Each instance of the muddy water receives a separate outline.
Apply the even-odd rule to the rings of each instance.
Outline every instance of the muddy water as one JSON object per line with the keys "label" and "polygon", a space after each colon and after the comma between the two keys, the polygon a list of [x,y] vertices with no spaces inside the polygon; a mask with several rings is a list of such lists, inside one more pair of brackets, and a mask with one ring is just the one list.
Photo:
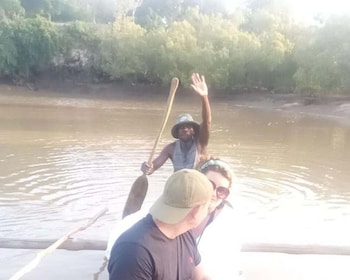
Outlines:
{"label": "muddy water", "polygon": [[[114,221],[120,218],[125,201],[133,181],[141,174],[139,170],[140,164],[148,158],[159,128],[167,96],[148,99],[100,99],[86,98],[13,96],[1,101],[0,109],[0,238],[9,237],[25,239],[34,238],[49,238],[56,239],[85,221],[107,205],[109,212],[77,237],[99,239],[106,239]],[[350,228],[350,177],[349,173],[350,159],[350,127],[331,121],[317,119],[298,114],[284,114],[241,107],[236,104],[222,101],[212,101],[213,118],[212,131],[209,149],[212,154],[227,160],[231,163],[237,175],[235,205],[245,214],[244,225],[246,240],[296,243],[349,244]],[[200,105],[197,98],[182,98],[177,95],[169,123],[161,140],[158,150],[172,139],[169,130],[177,115],[182,112],[191,112],[196,120],[200,119]],[[162,185],[172,170],[171,163],[167,164],[149,178],[150,188],[144,205],[150,205],[160,193]],[[11,253],[7,259],[14,266],[21,263],[20,257]]]}

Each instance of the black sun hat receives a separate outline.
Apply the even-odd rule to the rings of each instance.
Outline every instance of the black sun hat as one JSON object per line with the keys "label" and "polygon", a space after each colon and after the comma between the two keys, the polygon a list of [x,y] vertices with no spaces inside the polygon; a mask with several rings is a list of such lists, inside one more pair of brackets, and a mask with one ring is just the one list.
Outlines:
{"label": "black sun hat", "polygon": [[174,138],[178,138],[178,134],[179,126],[184,124],[188,124],[192,125],[195,132],[195,135],[198,135],[200,125],[196,122],[194,121],[192,116],[190,114],[186,113],[187,114],[181,114],[177,117],[176,122],[176,123],[171,130],[171,133]]}

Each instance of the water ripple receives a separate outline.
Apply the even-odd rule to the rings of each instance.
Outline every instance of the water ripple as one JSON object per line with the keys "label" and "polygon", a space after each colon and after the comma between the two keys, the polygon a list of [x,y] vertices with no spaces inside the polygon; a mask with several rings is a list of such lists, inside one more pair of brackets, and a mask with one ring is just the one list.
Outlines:
{"label": "water ripple", "polygon": [[[93,108],[93,104],[76,109],[72,107],[65,109],[23,107],[0,110],[0,122],[6,133],[0,135],[1,146],[0,155],[0,210],[2,214],[0,222],[0,236],[44,238],[55,238],[94,214],[102,207],[109,206],[110,212],[94,225],[94,230],[83,233],[94,238],[107,238],[109,228],[116,219],[120,219],[122,209],[132,184],[140,174],[140,163],[148,159],[160,120],[160,110],[142,109],[142,104],[124,104],[120,101],[116,107],[102,102],[101,107],[107,110]],[[343,128],[331,127],[320,122],[309,122],[301,117],[293,119],[259,112],[227,107],[215,110],[221,114],[216,117],[212,132],[210,148],[215,156],[225,155],[224,159],[231,163],[236,174],[234,206],[246,214],[247,237],[252,239],[294,241],[309,240],[327,242],[331,239],[341,242],[345,241],[350,231],[346,225],[350,224],[350,207],[348,203],[350,197],[348,167],[350,163],[349,132]],[[162,169],[148,178],[150,187],[144,205],[150,205],[160,194],[165,180],[172,171],[171,163],[167,163]],[[163,147],[170,139],[170,124],[159,146]]]}

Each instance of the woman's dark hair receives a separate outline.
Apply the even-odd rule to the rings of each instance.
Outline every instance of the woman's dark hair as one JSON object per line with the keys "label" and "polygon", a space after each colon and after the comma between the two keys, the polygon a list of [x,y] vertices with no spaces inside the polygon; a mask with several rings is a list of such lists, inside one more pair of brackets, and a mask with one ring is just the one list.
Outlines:
{"label": "woman's dark hair", "polygon": [[233,177],[233,172],[229,164],[226,162],[217,158],[210,158],[210,159],[200,164],[198,170],[203,173],[205,174],[209,171],[214,171],[219,173],[227,179],[229,180],[230,186],[231,188]]}

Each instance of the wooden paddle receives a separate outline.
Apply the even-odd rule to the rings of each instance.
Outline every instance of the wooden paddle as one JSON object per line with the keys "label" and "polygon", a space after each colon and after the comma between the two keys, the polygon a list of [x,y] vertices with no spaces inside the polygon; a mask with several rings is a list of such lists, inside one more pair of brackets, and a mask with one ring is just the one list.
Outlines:
{"label": "wooden paddle", "polygon": [[34,269],[45,256],[51,253],[60,246],[68,239],[74,234],[80,231],[84,230],[95,222],[100,217],[108,211],[108,208],[104,208],[95,215],[94,217],[87,221],[87,223],[76,228],[67,233],[48,247],[45,249],[39,252],[33,260],[16,273],[8,280],[18,280],[24,276],[27,273]]}
{"label": "wooden paddle", "polygon": [[[148,181],[147,177],[144,173],[136,179],[132,186],[130,191],[123,211],[122,218],[123,218],[139,210],[141,207],[145,198],[148,188]],[[148,163],[151,164],[153,157],[161,136],[168,120],[172,106],[174,98],[179,82],[178,78],[174,77],[171,82],[171,83],[166,109],[165,109],[162,122],[161,127],[153,147],[152,151],[148,160]]]}

